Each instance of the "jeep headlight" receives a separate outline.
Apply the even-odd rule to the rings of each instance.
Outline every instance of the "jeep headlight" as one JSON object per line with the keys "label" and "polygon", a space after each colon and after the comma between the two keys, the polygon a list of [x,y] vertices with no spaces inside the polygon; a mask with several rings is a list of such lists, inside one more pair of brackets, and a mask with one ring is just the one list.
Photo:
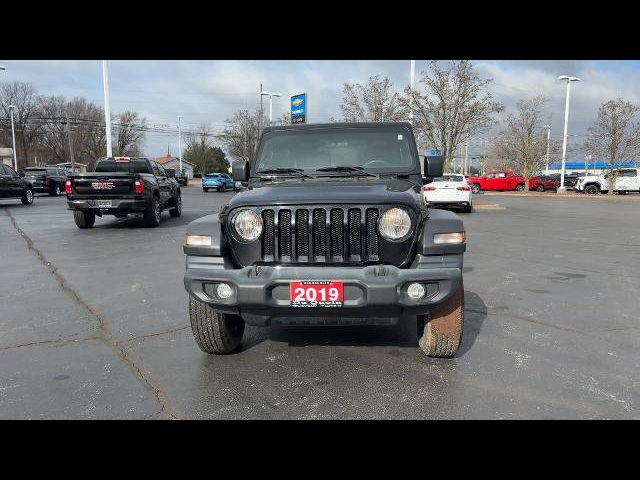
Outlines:
{"label": "jeep headlight", "polygon": [[257,240],[261,235],[263,227],[263,223],[261,218],[258,214],[251,210],[242,210],[233,217],[233,227],[240,239],[249,242]]}
{"label": "jeep headlight", "polygon": [[378,227],[380,234],[387,240],[395,242],[405,240],[411,232],[411,219],[407,212],[400,208],[391,208],[385,212],[379,220]]}

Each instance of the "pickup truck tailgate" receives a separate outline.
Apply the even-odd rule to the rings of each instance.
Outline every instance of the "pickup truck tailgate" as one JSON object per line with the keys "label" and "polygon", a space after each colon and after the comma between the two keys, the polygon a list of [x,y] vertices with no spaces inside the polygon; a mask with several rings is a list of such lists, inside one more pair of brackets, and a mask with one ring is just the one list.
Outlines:
{"label": "pickup truck tailgate", "polygon": [[103,175],[97,174],[96,175],[88,174],[81,177],[76,177],[72,179],[72,189],[74,194],[93,197],[131,194],[134,193],[134,186],[135,176],[128,174],[107,174]]}

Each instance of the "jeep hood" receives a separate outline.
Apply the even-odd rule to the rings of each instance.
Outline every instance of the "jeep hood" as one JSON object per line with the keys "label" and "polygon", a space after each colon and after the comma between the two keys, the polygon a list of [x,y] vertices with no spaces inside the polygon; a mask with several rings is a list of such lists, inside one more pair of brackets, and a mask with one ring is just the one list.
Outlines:
{"label": "jeep hood", "polygon": [[229,203],[230,210],[241,206],[267,206],[271,205],[284,206],[288,205],[353,204],[363,205],[368,204],[401,204],[416,211],[420,208],[419,201],[420,187],[407,180],[401,179],[379,179],[373,180],[359,179],[357,180],[341,178],[324,182],[315,180],[307,181],[294,180],[260,185],[254,185],[233,197]]}

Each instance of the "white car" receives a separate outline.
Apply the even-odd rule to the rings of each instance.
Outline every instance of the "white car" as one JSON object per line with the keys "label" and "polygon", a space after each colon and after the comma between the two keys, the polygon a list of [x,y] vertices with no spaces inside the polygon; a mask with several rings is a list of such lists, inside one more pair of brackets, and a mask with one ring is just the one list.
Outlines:
{"label": "white car", "polygon": [[[640,191],[640,174],[639,169],[635,168],[617,169],[617,178],[615,184],[615,192],[621,193],[634,192]],[[587,175],[578,179],[575,187],[577,191],[590,194],[604,193],[608,191],[608,180],[609,172],[598,175]]]}
{"label": "white car", "polygon": [[472,200],[472,193],[471,188],[463,175],[451,173],[452,174],[445,174],[441,177],[435,177],[432,183],[427,184],[422,187],[422,192],[424,201],[427,206],[442,207],[459,207],[463,208],[465,212],[471,212],[473,207]]}

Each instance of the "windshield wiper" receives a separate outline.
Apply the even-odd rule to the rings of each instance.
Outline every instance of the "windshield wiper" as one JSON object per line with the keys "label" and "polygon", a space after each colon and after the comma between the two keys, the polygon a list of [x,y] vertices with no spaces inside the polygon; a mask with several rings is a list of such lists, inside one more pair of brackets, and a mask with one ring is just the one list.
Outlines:
{"label": "windshield wiper", "polygon": [[353,174],[351,175],[356,175],[356,174],[368,176],[378,177],[378,175],[367,171],[360,167],[352,166],[330,166],[326,167],[317,168],[315,172],[345,172]]}
{"label": "windshield wiper", "polygon": [[255,173],[262,174],[270,174],[281,175],[283,174],[296,175],[303,178],[314,178],[313,176],[308,174],[304,173],[303,169],[291,168],[276,168],[272,169],[267,169],[259,170]]}

